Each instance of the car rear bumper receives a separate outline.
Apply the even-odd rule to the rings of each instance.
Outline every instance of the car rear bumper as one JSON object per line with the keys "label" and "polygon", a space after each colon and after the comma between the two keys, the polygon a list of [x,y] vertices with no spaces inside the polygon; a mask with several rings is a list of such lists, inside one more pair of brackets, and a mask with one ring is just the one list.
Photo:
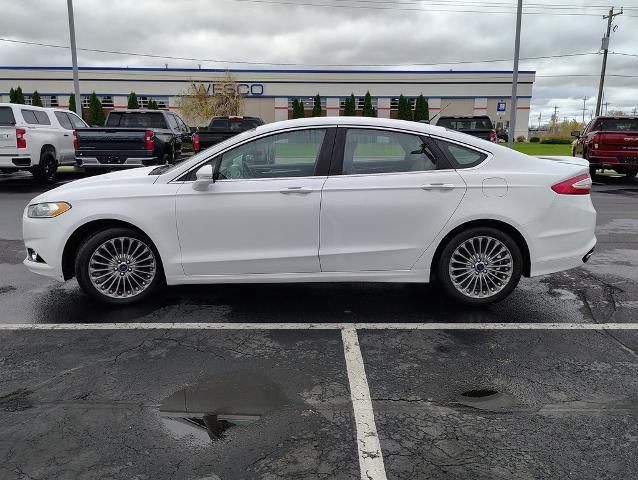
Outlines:
{"label": "car rear bumper", "polygon": [[130,168],[157,165],[159,160],[157,157],[130,157],[119,163],[114,163],[102,162],[96,157],[83,157],[79,158],[76,158],[76,166],[80,167],[93,168],[115,169],[120,168]]}
{"label": "car rear bumper", "polygon": [[596,245],[595,227],[596,223],[596,213],[589,195],[557,195],[555,200],[548,211],[538,220],[524,226],[529,240],[530,254],[530,276],[535,276],[558,272],[581,266],[589,259],[588,255]]}
{"label": "car rear bumper", "polygon": [[619,166],[638,167],[638,152],[617,151],[613,152],[605,152],[605,154],[591,155],[589,157],[590,164],[598,166]]}
{"label": "car rear bumper", "polygon": [[10,155],[0,155],[0,168],[29,168],[32,164],[32,160],[30,156]]}

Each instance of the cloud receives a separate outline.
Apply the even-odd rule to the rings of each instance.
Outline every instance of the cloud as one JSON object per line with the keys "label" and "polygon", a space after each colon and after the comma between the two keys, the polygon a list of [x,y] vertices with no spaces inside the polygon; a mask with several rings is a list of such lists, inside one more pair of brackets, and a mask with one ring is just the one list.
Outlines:
{"label": "cloud", "polygon": [[[450,13],[446,12],[333,8],[256,3],[231,0],[145,0],[75,1],[77,45],[82,47],[209,59],[316,64],[407,64],[511,58],[513,54],[514,16],[488,13],[489,7],[482,13]],[[594,108],[602,59],[600,55],[521,61],[521,69],[537,70],[530,117],[533,124],[540,111],[546,119],[553,111],[554,104],[559,107],[559,117],[581,117],[582,97],[588,97],[587,109]],[[521,57],[597,51],[606,25],[601,16],[525,15],[523,19]],[[27,8],[4,9],[0,21],[2,37],[65,45],[69,43],[66,4],[60,0],[29,0]],[[69,50],[3,43],[0,49],[0,65],[70,65]],[[172,67],[230,67],[242,65],[158,59],[78,51],[80,65],[89,66],[162,66],[167,63]],[[604,95],[610,109],[629,111],[638,105],[638,78],[608,76]],[[626,14],[616,18],[617,30],[612,36],[611,49],[620,52],[637,53],[634,33],[638,19]],[[607,72],[612,75],[638,75],[638,58],[610,55]],[[512,69],[511,61],[487,64],[449,65],[416,68],[433,69]]]}

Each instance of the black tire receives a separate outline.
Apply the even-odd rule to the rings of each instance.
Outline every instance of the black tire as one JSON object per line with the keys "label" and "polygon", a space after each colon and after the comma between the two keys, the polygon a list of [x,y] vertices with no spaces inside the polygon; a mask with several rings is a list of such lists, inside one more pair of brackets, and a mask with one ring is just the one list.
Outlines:
{"label": "black tire", "polygon": [[593,178],[595,175],[596,177],[597,167],[594,166],[590,166],[589,169],[590,176]]}
{"label": "black tire", "polygon": [[[153,243],[144,235],[132,229],[117,227],[119,228],[111,228],[97,232],[88,237],[79,247],[75,261],[75,272],[77,280],[84,292],[95,299],[113,305],[124,305],[134,303],[148,298],[153,295],[166,284],[160,257]],[[126,293],[126,282],[121,295],[116,294],[120,287],[120,282],[114,289],[110,286],[104,291],[96,287],[91,278],[89,267],[93,254],[108,241],[118,242],[119,239],[133,239],[133,241],[146,246],[153,256],[153,276],[151,281],[144,285],[142,290],[138,293],[132,293],[130,288]],[[125,275],[119,270],[115,270],[116,266],[113,263],[114,271],[114,282],[118,279],[116,272]],[[110,293],[105,291],[110,289]]]}
{"label": "black tire", "polygon": [[[461,303],[472,306],[481,306],[491,304],[502,300],[508,296],[518,284],[522,273],[523,259],[519,246],[509,235],[495,228],[489,227],[474,227],[460,233],[453,237],[445,246],[442,251],[435,269],[437,279],[444,292],[450,297]],[[456,287],[450,273],[450,265],[454,252],[462,245],[469,240],[478,237],[487,237],[495,240],[504,246],[508,250],[511,257],[511,271],[504,272],[503,275],[511,273],[505,284],[495,287],[500,289],[493,294],[479,297],[470,296]],[[483,270],[487,268],[489,262],[480,268]],[[465,277],[463,281],[468,280],[473,277]],[[479,266],[477,262],[477,270]]]}
{"label": "black tire", "polygon": [[638,169],[628,169],[623,172],[627,177],[636,177],[638,174]]}
{"label": "black tire", "polygon": [[174,146],[170,146],[168,152],[163,155],[163,162],[162,162],[164,165],[169,164],[173,164],[175,159],[175,153]]}
{"label": "black tire", "polygon": [[53,151],[49,150],[41,152],[39,164],[30,169],[37,183],[43,185],[52,183],[55,179],[57,173],[58,163]]}

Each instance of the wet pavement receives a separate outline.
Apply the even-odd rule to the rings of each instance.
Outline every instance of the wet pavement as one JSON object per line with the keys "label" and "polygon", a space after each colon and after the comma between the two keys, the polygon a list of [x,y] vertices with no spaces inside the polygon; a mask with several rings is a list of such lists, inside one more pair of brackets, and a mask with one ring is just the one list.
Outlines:
{"label": "wet pavement", "polygon": [[[24,255],[20,229],[21,209],[40,191],[27,176],[0,177],[0,324],[126,323],[132,328],[124,330],[0,330],[0,479],[306,479],[361,478],[356,424],[340,330],[249,330],[167,329],[137,330],[133,324],[164,323],[369,323],[373,324],[441,322],[482,324],[511,323],[638,323],[638,180],[612,176],[597,177],[592,198],[598,212],[597,251],[585,267],[536,279],[523,279],[511,298],[486,309],[470,309],[450,303],[432,286],[387,284],[233,285],[172,287],[156,300],[124,308],[110,308],[91,302],[73,281],[62,284],[29,273],[21,264]],[[358,333],[386,474],[387,479],[576,479],[638,478],[638,388],[638,332],[633,330],[363,330]],[[78,175],[61,175],[61,183]]]}

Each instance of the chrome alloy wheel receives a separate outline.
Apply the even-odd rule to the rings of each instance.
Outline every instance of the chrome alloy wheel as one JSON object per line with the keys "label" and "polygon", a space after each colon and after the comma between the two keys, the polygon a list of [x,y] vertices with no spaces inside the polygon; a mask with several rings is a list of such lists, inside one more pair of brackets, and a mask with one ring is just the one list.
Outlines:
{"label": "chrome alloy wheel", "polygon": [[156,261],[155,256],[151,248],[140,239],[129,237],[116,237],[108,240],[95,249],[89,260],[88,271],[90,280],[94,287],[105,296],[112,298],[128,298],[137,296],[149,287],[156,275]]}
{"label": "chrome alloy wheel", "polygon": [[513,270],[513,260],[511,252],[505,244],[496,238],[488,236],[477,236],[468,239],[459,245],[451,255],[449,266],[449,276],[455,288],[462,294],[471,298],[486,298],[495,295],[505,288],[512,276]]}

